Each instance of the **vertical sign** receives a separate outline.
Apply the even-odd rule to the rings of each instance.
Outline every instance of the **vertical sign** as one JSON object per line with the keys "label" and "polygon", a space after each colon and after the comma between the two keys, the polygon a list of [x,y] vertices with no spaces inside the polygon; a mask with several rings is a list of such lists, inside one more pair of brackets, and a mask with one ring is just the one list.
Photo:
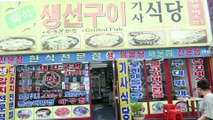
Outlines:
{"label": "vertical sign", "polygon": [[120,117],[122,117],[119,119],[126,120],[131,120],[131,114],[130,116],[131,111],[130,106],[130,98],[129,83],[128,68],[128,64],[127,60],[118,60],[117,63],[118,76],[119,88],[119,92],[120,108],[121,113]]}
{"label": "vertical sign", "polygon": [[151,81],[152,82],[151,85],[152,92],[152,96],[154,99],[159,98],[163,98],[164,96],[163,90],[162,77],[161,66],[160,66],[161,64],[159,60],[155,60],[157,61],[150,61],[150,65],[149,63],[150,67],[149,72],[150,73]]}
{"label": "vertical sign", "polygon": [[186,89],[188,89],[187,86],[186,76],[184,61],[181,59],[174,59],[176,60],[172,60],[171,66],[172,70],[173,84],[174,89],[175,87],[175,94],[176,92],[175,96],[177,97],[181,96],[185,96],[189,95],[189,91]]}
{"label": "vertical sign", "polygon": [[0,66],[0,120],[10,120],[14,119],[14,84],[15,68],[12,66],[8,66],[4,65],[6,66]]}

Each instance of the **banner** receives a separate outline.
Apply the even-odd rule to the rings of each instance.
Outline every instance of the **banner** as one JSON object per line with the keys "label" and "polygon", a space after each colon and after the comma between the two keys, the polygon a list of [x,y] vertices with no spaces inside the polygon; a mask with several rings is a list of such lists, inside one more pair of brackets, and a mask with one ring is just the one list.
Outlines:
{"label": "banner", "polygon": [[5,66],[0,66],[0,119],[3,120],[13,120],[14,118],[14,109],[15,103],[14,99],[15,95],[15,68],[13,66],[7,65],[3,65]]}
{"label": "banner", "polygon": [[131,111],[130,103],[131,104],[130,98],[130,94],[129,85],[130,87],[128,72],[128,61],[126,60],[118,60],[117,63],[118,79],[119,91],[119,95],[120,111],[120,119],[123,120],[132,120]]}
{"label": "banner", "polygon": [[70,0],[38,0],[34,1],[30,0],[24,0],[17,2],[1,2],[0,7],[0,34],[0,54],[19,54],[46,53],[87,51],[118,50],[125,50],[147,48],[164,48],[179,47],[202,46],[209,46],[212,39],[209,16],[207,2],[206,0],[165,0],[161,1],[157,0],[137,1],[138,0],[125,1],[119,0],[115,1],[111,0],[104,1],[96,0],[89,0],[85,1],[81,0],[76,1]]}
{"label": "banner", "polygon": [[139,59],[140,60],[144,59],[148,60],[155,59],[165,59],[184,58],[205,57],[209,57],[212,55],[210,50],[209,47],[200,47],[198,48],[187,48],[159,49],[139,50],[131,50],[125,51],[127,50],[115,51],[105,51],[85,52],[64,53],[44,54],[38,54],[28,55],[30,54],[24,55],[18,55],[0,56],[0,64],[32,64],[53,63],[58,63],[77,62],[86,62],[91,61],[89,62],[102,61],[111,61],[114,59],[130,59],[135,60]]}

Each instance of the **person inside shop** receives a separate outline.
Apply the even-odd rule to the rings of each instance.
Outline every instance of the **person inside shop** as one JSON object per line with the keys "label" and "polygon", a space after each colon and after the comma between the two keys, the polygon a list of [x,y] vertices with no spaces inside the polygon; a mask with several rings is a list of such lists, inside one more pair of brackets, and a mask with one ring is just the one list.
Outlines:
{"label": "person inside shop", "polygon": [[203,95],[202,108],[202,116],[197,120],[213,120],[213,95],[211,91],[210,90],[210,85],[208,81],[206,80],[201,80],[197,82],[197,89],[200,90],[201,95]]}

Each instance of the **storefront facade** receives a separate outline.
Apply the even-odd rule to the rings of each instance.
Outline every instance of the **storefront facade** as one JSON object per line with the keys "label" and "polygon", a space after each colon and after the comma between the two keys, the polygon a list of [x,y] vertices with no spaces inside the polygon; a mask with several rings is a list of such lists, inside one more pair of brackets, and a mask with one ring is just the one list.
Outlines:
{"label": "storefront facade", "polygon": [[[142,112],[146,118],[162,117],[163,107],[163,103],[172,103],[176,105],[176,108],[186,113],[186,102],[177,99],[178,97],[185,96],[197,96],[195,89],[196,81],[204,79],[209,79],[212,86],[212,80],[210,64],[211,51],[209,46],[212,40],[207,2],[202,0],[185,0],[173,1],[169,0],[161,1],[153,0],[140,2],[136,1],[127,2],[119,1],[83,1],[73,2],[72,0],[63,2],[48,0],[46,1],[38,0],[37,3],[31,1],[11,2],[2,2],[0,5],[0,22],[2,26],[0,29],[0,42],[1,50],[0,54],[1,72],[1,81],[0,118],[8,120],[18,120],[27,119],[31,120],[44,119],[92,120],[92,101],[90,63],[100,61],[111,61],[113,65],[113,84],[115,87],[113,90],[113,102],[116,115],[115,120],[132,120],[135,111],[131,109],[131,105],[135,103],[142,103]],[[195,113],[192,104],[191,114],[194,115]]]}

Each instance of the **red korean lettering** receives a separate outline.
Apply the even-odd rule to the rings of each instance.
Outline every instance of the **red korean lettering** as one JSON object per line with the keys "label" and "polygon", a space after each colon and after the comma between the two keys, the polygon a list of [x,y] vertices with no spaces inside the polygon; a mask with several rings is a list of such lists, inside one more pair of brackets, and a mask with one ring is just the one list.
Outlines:
{"label": "red korean lettering", "polygon": [[36,86],[35,89],[36,92],[40,92],[40,86]]}
{"label": "red korean lettering", "polygon": [[110,60],[114,59],[115,55],[113,51],[110,51],[106,53],[106,56],[108,60]]}
{"label": "red korean lettering", "polygon": [[[87,3],[89,4],[85,4],[85,8],[90,8],[97,9],[97,12],[89,13],[84,13],[84,16],[87,17],[91,17],[92,19],[92,25],[93,27],[97,27],[97,18],[100,17],[105,17],[105,15],[107,19],[112,23],[117,21],[119,13],[118,15],[118,8],[115,4],[109,3],[106,7],[106,13],[103,12],[103,4],[99,3]],[[122,26],[125,26],[126,24],[125,9],[125,4],[126,3],[122,2],[120,4],[120,11]]]}
{"label": "red korean lettering", "polygon": [[[116,5],[112,4],[108,4],[106,8],[106,16],[111,23],[112,23],[116,21],[118,17],[118,9]],[[111,13],[115,13],[113,15]],[[111,11],[112,11],[113,12],[111,12]]]}
{"label": "red korean lettering", "polygon": [[82,69],[83,65],[82,67],[82,64],[78,63],[79,64],[74,64],[74,69],[77,70]]}
{"label": "red korean lettering", "polygon": [[6,85],[6,82],[7,78],[0,78],[0,85]]}
{"label": "red korean lettering", "polygon": [[19,93],[24,93],[24,86],[19,86]]}
{"label": "red korean lettering", "polygon": [[204,70],[204,66],[202,65],[193,65],[193,70]]}
{"label": "red korean lettering", "polygon": [[150,66],[160,66],[160,61],[150,61]]}
{"label": "red korean lettering", "polygon": [[162,87],[162,81],[152,81],[151,85],[153,86],[151,87]]}
{"label": "red korean lettering", "polygon": [[44,5],[43,10],[41,14],[41,19],[45,19],[43,18],[47,17],[43,22],[43,26],[48,29],[58,28],[60,25],[61,24],[60,19],[61,14],[60,11],[60,4],[53,4],[52,3],[51,8],[50,10],[49,5]]}
{"label": "red korean lettering", "polygon": [[205,76],[205,75],[204,71],[194,71],[193,74],[195,76]]}
{"label": "red korean lettering", "polygon": [[151,76],[151,81],[162,81],[162,77],[160,76],[156,76],[158,77]]}
{"label": "red korean lettering", "polygon": [[194,55],[198,55],[199,56],[201,52],[200,49],[201,48],[194,48]]}
{"label": "red korean lettering", "polygon": [[97,12],[95,13],[85,13],[84,16],[88,17],[92,17],[92,26],[95,27],[97,26],[97,17],[104,17],[103,9],[103,5],[100,3],[88,3],[84,5],[86,6],[84,7],[89,8],[97,8]]}
{"label": "red korean lettering", "polygon": [[[81,4],[77,4],[77,8],[75,9],[72,8],[74,7],[70,4],[68,4],[66,10],[63,15],[64,19],[64,25],[65,29],[67,27],[73,27],[71,28],[75,27],[78,28],[83,26],[83,24],[79,21],[82,21],[82,5]],[[79,22],[75,23],[71,23],[68,18],[69,15],[73,17],[73,18],[77,18],[77,21]]]}
{"label": "red korean lettering", "polygon": [[15,77],[10,77],[10,84],[14,84],[15,82]]}
{"label": "red korean lettering", "polygon": [[16,63],[21,64],[23,63],[23,57],[21,56],[16,56]]}
{"label": "red korean lettering", "polygon": [[191,56],[192,54],[192,48],[186,48],[186,54],[187,56]]}
{"label": "red korean lettering", "polygon": [[14,85],[10,85],[10,89],[9,90],[10,92],[14,92],[15,88]]}
{"label": "red korean lettering", "polygon": [[151,66],[151,69],[149,70],[150,72],[153,71],[160,71],[161,70],[160,66]]}
{"label": "red korean lettering", "polygon": [[127,56],[126,51],[120,51],[120,58],[127,58]]}
{"label": "red korean lettering", "polygon": [[62,68],[63,66],[63,69],[68,70],[70,70],[70,64],[63,64]]}
{"label": "red korean lettering", "polygon": [[195,81],[203,80],[206,80],[205,77],[199,77],[201,76],[197,77],[196,76]]}
{"label": "red korean lettering", "polygon": [[20,73],[18,74],[19,78],[24,78],[24,73]]}
{"label": "red korean lettering", "polygon": [[35,74],[35,78],[38,78],[36,79],[40,78],[40,74],[42,74],[40,72],[36,72]]}
{"label": "red korean lettering", "polygon": [[162,93],[163,89],[162,87],[153,87],[152,90],[153,93]]}
{"label": "red korean lettering", "polygon": [[138,54],[138,58],[144,58],[144,51],[140,50],[136,53]]}
{"label": "red korean lettering", "polygon": [[157,76],[161,76],[161,72],[159,71],[150,71],[150,75]]}
{"label": "red korean lettering", "polygon": [[58,102],[58,104],[62,105],[66,105],[67,101],[67,99],[60,99]]}
{"label": "red korean lettering", "polygon": [[39,70],[42,71],[47,71],[48,70],[48,66],[46,65],[41,65],[40,67],[39,65]]}
{"label": "red korean lettering", "polygon": [[14,64],[14,56],[8,56],[8,64]]}
{"label": "red korean lettering", "polygon": [[129,51],[129,58],[136,58],[136,56],[135,51]]}
{"label": "red korean lettering", "polygon": [[27,90],[30,94],[32,91],[32,86],[27,86]]}
{"label": "red korean lettering", "polygon": [[32,72],[28,72],[27,75],[28,78],[32,78]]}
{"label": "red korean lettering", "polygon": [[201,58],[197,59],[192,59],[192,63],[195,64],[201,64],[199,65],[203,64],[203,59],[199,59]]}
{"label": "red korean lettering", "polygon": [[184,48],[178,48],[178,56],[184,56]]}
{"label": "red korean lettering", "polygon": [[6,93],[7,88],[5,87],[7,86],[0,86],[0,93]]}
{"label": "red korean lettering", "polygon": [[51,68],[51,70],[59,70],[59,66],[57,65],[52,65]]}
{"label": "red korean lettering", "polygon": [[5,64],[6,62],[6,57],[2,56],[0,56],[0,64]]}
{"label": "red korean lettering", "polygon": [[163,98],[164,94],[162,93],[153,93],[153,98],[157,98],[155,99],[159,98]]}

